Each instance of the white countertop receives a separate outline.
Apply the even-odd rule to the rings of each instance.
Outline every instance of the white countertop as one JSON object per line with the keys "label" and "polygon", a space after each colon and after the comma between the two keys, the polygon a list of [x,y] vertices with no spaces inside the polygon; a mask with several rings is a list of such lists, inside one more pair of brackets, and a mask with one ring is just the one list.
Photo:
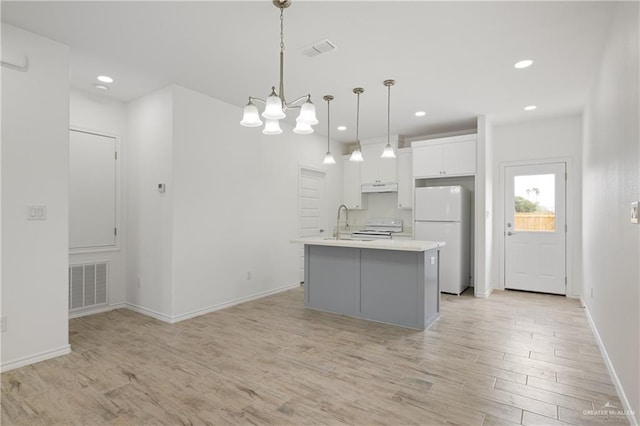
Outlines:
{"label": "white countertop", "polygon": [[355,240],[343,239],[339,240],[331,239],[326,239],[322,237],[308,237],[291,240],[292,243],[297,243],[314,245],[357,248],[406,251],[414,251],[418,252],[425,251],[445,246],[445,242],[439,241],[405,240],[381,239],[364,241],[360,240]]}

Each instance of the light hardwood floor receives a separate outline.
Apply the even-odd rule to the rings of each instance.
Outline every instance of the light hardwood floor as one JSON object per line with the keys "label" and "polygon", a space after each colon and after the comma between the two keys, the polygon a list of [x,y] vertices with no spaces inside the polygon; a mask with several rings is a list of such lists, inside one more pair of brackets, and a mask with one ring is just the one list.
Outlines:
{"label": "light hardwood floor", "polygon": [[172,325],[123,309],[69,321],[72,354],[2,374],[2,425],[111,424],[117,425],[204,424],[355,424],[359,425],[442,424],[488,425],[627,424],[626,418],[583,415],[584,410],[600,409],[606,402],[622,408],[578,301],[556,296],[497,291],[488,299],[475,299],[469,294],[442,297],[441,318],[429,329],[422,332],[304,309],[302,289],[293,290]]}

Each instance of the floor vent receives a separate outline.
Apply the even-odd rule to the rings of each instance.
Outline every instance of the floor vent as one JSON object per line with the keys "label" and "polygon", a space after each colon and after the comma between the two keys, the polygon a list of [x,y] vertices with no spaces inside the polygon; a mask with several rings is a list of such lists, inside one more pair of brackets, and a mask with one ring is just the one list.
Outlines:
{"label": "floor vent", "polygon": [[69,307],[70,311],[74,311],[96,306],[107,304],[108,265],[105,261],[100,263],[94,263],[74,265],[70,265],[69,270]]}

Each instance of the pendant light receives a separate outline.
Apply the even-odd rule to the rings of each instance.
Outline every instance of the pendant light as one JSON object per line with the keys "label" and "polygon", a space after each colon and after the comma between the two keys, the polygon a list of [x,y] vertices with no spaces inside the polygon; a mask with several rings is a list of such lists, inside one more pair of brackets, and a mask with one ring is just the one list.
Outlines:
{"label": "pendant light", "polygon": [[357,162],[363,162],[364,160],[363,156],[362,156],[360,143],[359,136],[359,115],[360,95],[364,92],[364,88],[354,88],[353,93],[357,95],[357,105],[356,128],[356,147],[353,151],[348,161]]}
{"label": "pendant light", "polygon": [[331,95],[326,95],[322,98],[327,102],[327,151],[322,164],[325,165],[331,165],[336,164],[335,158],[330,152],[330,102],[335,98]]}
{"label": "pendant light", "polygon": [[302,96],[291,102],[286,101],[284,93],[284,52],[285,48],[284,39],[284,9],[291,5],[291,0],[272,0],[273,5],[280,9],[280,33],[279,90],[277,93],[274,85],[270,94],[266,100],[255,97],[249,97],[248,104],[244,107],[243,116],[240,124],[245,127],[258,127],[263,124],[254,101],[264,104],[265,108],[261,115],[265,120],[264,134],[273,135],[282,133],[278,121],[286,117],[286,110],[292,108],[300,108],[300,112],[296,120],[296,126],[293,131],[298,134],[306,134],[313,133],[312,126],[318,124],[314,105],[311,101],[311,95]]}
{"label": "pendant light", "polygon": [[387,143],[381,155],[381,158],[391,159],[395,159],[396,157],[394,150],[390,143],[390,94],[391,86],[395,85],[395,80],[386,80],[382,83],[388,88],[388,116],[387,125],[388,129],[387,136]]}

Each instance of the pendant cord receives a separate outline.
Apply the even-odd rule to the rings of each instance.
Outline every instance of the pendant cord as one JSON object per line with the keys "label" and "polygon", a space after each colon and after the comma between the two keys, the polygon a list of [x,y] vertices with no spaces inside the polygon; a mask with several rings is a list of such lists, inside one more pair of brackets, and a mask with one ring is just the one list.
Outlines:
{"label": "pendant cord", "polygon": [[357,112],[356,131],[356,139],[358,150],[360,146],[359,133],[359,113],[360,97],[360,93],[357,93]]}
{"label": "pendant cord", "polygon": [[388,136],[387,140],[388,142],[387,144],[389,147],[390,143],[390,95],[391,85],[388,85],[388,124]]}
{"label": "pendant cord", "polygon": [[284,8],[280,6],[280,75],[279,96],[285,108],[286,104],[284,93],[284,52],[285,48],[284,39]]}
{"label": "pendant cord", "polygon": [[331,152],[330,151],[330,101],[328,98],[327,103],[327,130],[328,128],[327,135],[327,153]]}

